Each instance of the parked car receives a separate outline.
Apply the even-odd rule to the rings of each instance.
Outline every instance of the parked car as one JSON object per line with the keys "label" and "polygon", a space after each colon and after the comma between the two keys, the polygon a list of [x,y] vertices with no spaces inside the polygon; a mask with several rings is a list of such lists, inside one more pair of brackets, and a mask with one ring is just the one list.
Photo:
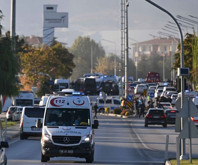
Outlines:
{"label": "parked car", "polygon": [[121,100],[117,97],[107,97],[105,101],[103,98],[104,97],[98,97],[96,101],[98,105],[98,111],[100,112],[104,112],[105,108],[105,107],[109,107],[110,108],[110,112],[111,112],[114,110],[112,109],[119,108],[121,104]]}
{"label": "parked car", "polygon": [[176,116],[177,112],[178,113],[180,112],[176,109],[166,109],[165,112],[166,116],[167,124],[175,124]]}
{"label": "parked car", "polygon": [[175,105],[178,95],[179,94],[172,94],[171,97],[172,101],[171,104],[174,105]]}
{"label": "parked car", "polygon": [[45,107],[40,107],[26,106],[28,107],[23,107],[22,114],[21,113],[20,128],[20,138],[21,140],[26,139],[30,136],[41,136],[42,129],[36,127],[36,120],[39,119],[43,122],[43,118]]}
{"label": "parked car", "polygon": [[156,89],[155,92],[154,96],[155,98],[160,97],[161,94],[163,90],[162,88],[158,88],[160,89]]}
{"label": "parked car", "polygon": [[13,117],[14,112],[23,107],[19,106],[10,106],[7,112],[6,111],[6,116],[7,120],[12,120],[12,115]]}
{"label": "parked car", "polygon": [[[194,123],[195,126],[198,127],[198,117],[191,117],[191,119]],[[196,107],[198,108],[198,98],[193,98],[192,100]]]}
{"label": "parked car", "polygon": [[167,127],[166,115],[163,109],[161,108],[149,108],[149,110],[147,112],[145,119],[145,127],[148,127],[148,125],[163,125],[163,127]]}
{"label": "parked car", "polygon": [[19,121],[20,120],[23,107],[17,107],[17,109],[12,115],[12,121]]}
{"label": "parked car", "polygon": [[134,91],[135,94],[143,94],[144,90],[147,90],[147,85],[145,84],[137,84]]}

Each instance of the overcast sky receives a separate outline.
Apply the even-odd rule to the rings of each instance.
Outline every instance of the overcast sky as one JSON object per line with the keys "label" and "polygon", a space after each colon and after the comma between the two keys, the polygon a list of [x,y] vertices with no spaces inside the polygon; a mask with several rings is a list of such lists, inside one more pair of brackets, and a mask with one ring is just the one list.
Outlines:
{"label": "overcast sky", "polygon": [[[21,35],[28,36],[33,35],[42,37],[43,33],[43,4],[58,4],[57,12],[69,12],[69,28],[58,28],[54,31],[58,41],[67,43],[70,47],[78,36],[89,36],[97,42],[100,42],[107,52],[116,52],[120,55],[120,42],[121,34],[120,30],[121,24],[121,0],[50,0],[17,0],[16,11],[16,31],[17,35]],[[144,0],[129,0],[129,37],[130,45],[136,41],[139,42],[152,39],[152,35],[159,36],[158,31],[166,32],[161,29],[170,21],[173,22],[169,16]],[[198,17],[198,0],[152,0],[156,3],[167,10],[175,16],[179,15],[190,18],[189,15],[192,15]],[[4,17],[2,23],[5,31],[9,30],[10,24],[10,12],[11,0],[0,0],[0,10],[2,10]],[[189,28],[184,28],[183,34],[184,33],[193,31]],[[112,41],[112,42],[105,41],[101,39]],[[197,29],[197,25],[195,25],[196,31]],[[175,36],[179,38],[179,34]]]}

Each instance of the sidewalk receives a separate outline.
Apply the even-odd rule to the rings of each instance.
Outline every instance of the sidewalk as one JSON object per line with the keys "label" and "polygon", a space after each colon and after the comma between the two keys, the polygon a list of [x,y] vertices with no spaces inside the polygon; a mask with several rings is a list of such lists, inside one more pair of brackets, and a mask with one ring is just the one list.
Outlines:
{"label": "sidewalk", "polygon": [[9,141],[19,136],[20,134],[19,124],[17,124],[17,125],[9,127],[7,127],[7,136],[6,137],[7,141]]}

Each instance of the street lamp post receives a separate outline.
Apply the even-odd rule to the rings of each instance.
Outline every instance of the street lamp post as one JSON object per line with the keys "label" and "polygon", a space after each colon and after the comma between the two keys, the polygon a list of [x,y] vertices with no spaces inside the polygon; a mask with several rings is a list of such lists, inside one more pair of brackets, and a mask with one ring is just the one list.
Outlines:
{"label": "street lamp post", "polygon": [[15,53],[16,47],[16,29],[15,31],[16,27],[15,29],[16,25],[16,0],[11,0],[11,16],[10,31],[10,36],[12,40],[12,48],[14,53]]}
{"label": "street lamp post", "polygon": [[[183,68],[184,66],[184,53],[183,40],[183,36],[181,28],[179,24],[173,15],[169,12],[163,8],[156,4],[150,0],[144,0],[149,3],[166,13],[173,19],[177,26],[179,30],[180,36],[181,47],[180,60],[180,68]],[[185,77],[181,76],[181,108],[183,107],[184,99],[184,78]],[[184,159],[185,157],[184,158],[185,154],[185,139],[182,139],[181,146],[181,152],[180,159]],[[184,122],[182,117],[181,120],[181,130],[183,130]]]}

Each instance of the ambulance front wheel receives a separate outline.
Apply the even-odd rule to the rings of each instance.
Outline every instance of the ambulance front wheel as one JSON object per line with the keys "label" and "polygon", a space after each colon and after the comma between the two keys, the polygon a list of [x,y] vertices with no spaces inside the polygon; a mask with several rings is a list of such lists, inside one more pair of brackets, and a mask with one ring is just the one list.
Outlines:
{"label": "ambulance front wheel", "polygon": [[86,159],[86,163],[92,163],[94,160],[94,152],[92,152],[89,156],[84,159]]}

